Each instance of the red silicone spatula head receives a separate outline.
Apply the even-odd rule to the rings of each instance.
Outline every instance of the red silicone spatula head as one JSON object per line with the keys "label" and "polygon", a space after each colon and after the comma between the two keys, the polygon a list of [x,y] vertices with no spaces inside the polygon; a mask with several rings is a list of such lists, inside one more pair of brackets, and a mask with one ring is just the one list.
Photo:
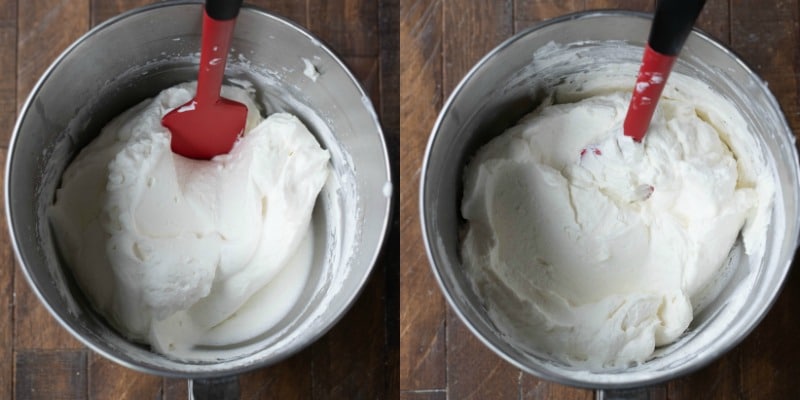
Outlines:
{"label": "red silicone spatula head", "polygon": [[636,141],[641,141],[646,133],[660,97],[675,60],[687,38],[706,0],[659,0],[654,17],[648,41],[629,107],[623,127],[625,135],[631,137]]}
{"label": "red silicone spatula head", "polygon": [[202,29],[202,43],[196,95],[191,101],[170,111],[162,119],[162,124],[171,131],[171,149],[177,154],[196,159],[209,159],[215,156],[229,152],[237,138],[244,130],[248,110],[244,104],[220,97],[220,92],[229,48],[235,22],[242,0],[208,0],[205,5]]}

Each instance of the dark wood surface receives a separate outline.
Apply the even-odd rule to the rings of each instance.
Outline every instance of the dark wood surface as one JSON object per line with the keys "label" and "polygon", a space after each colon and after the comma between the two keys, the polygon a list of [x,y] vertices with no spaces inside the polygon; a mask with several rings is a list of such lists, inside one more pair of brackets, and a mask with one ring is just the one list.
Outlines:
{"label": "dark wood surface", "polygon": [[[523,373],[502,360],[479,342],[465,327],[444,301],[429,267],[421,237],[418,204],[418,189],[422,157],[430,131],[443,102],[473,64],[494,47],[515,33],[545,19],[584,9],[618,8],[648,11],[654,9],[655,0],[550,0],[402,0],[400,6],[400,55],[401,197],[400,376],[401,399],[594,399],[594,392],[543,381]],[[792,271],[777,302],[756,330],[739,345],[710,365],[694,373],[648,389],[654,399],[794,399],[800,396],[800,321],[797,311],[800,306],[800,272]],[[798,0],[774,1],[708,0],[698,23],[700,27],[733,49],[766,80],[779,101],[795,134],[800,133],[800,106],[798,102],[798,74],[800,67],[798,48]]]}
{"label": "dark wood surface", "polygon": [[[329,333],[305,350],[277,365],[248,373],[240,378],[242,399],[381,399],[398,397],[399,333],[399,209],[395,208],[391,233],[373,274],[356,304]],[[14,259],[3,217],[0,236],[0,399],[187,399],[186,380],[163,378],[136,372],[117,365],[86,349],[52,318],[31,291]],[[395,172],[399,161],[399,100],[397,91],[399,71],[398,1],[364,0],[252,0],[246,2],[291,19],[306,27],[331,46],[360,79],[380,114]],[[40,75],[62,50],[92,27],[126,10],[154,2],[150,0],[0,0],[0,161],[4,161],[17,112]]]}

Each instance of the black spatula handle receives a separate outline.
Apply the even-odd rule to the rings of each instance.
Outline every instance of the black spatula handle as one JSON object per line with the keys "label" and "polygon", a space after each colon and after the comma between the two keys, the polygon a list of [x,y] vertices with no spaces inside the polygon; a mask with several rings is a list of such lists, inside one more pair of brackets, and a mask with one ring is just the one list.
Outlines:
{"label": "black spatula handle", "polygon": [[238,16],[239,10],[242,4],[243,0],[207,0],[205,4],[205,10],[208,16],[216,20],[222,21],[234,19]]}
{"label": "black spatula handle", "polygon": [[678,55],[690,32],[697,18],[705,3],[705,0],[659,0],[657,4],[648,42],[652,49],[662,54],[672,56]]}

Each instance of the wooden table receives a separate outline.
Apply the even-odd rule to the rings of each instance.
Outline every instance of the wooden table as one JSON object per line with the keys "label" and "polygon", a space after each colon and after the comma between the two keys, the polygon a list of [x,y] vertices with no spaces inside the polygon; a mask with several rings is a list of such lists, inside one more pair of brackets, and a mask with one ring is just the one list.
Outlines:
{"label": "wooden table", "polygon": [[[654,0],[571,0],[557,1],[535,0],[401,0],[400,12],[401,71],[400,75],[401,175],[401,329],[400,386],[402,399],[594,399],[594,392],[539,380],[514,368],[487,349],[469,332],[445,302],[430,271],[421,238],[418,208],[418,189],[422,156],[431,129],[443,102],[472,65],[494,47],[517,32],[545,19],[584,9],[615,8],[652,11]],[[702,370],[649,389],[655,399],[791,399],[800,396],[800,285],[800,270],[790,274],[778,301],[757,329],[743,342],[718,360]],[[800,106],[798,102],[800,55],[798,46],[798,1],[761,2],[732,0],[708,0],[699,22],[701,28],[731,47],[766,80],[779,101],[796,136],[800,127]]]}
{"label": "wooden table", "polygon": [[[0,300],[4,308],[0,315],[0,399],[187,399],[186,380],[161,378],[128,370],[91,352],[72,337],[51,317],[28,287],[11,251],[7,227],[0,229]],[[398,390],[399,338],[398,328],[399,212],[395,207],[391,234],[373,274],[357,303],[330,332],[310,347],[280,364],[246,374],[240,378],[242,398],[317,399],[396,398]],[[349,0],[307,1],[283,0],[247,1],[300,23],[330,45],[345,61],[364,85],[380,114],[390,150],[396,181],[399,154],[398,55],[398,1]],[[40,75],[62,50],[93,26],[126,10],[153,2],[149,0],[34,0],[30,1],[0,0],[0,154],[4,161],[17,112]]]}

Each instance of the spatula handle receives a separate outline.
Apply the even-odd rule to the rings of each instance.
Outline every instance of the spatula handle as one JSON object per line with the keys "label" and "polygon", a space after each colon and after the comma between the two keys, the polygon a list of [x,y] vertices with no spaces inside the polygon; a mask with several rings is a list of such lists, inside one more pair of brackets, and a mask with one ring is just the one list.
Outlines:
{"label": "spatula handle", "polygon": [[676,59],[678,55],[666,55],[656,51],[648,43],[646,47],[632,96],[623,126],[623,133],[637,142],[641,142],[648,129],[662,92]]}
{"label": "spatula handle", "polygon": [[664,87],[679,53],[690,33],[693,26],[706,0],[659,0],[651,27],[648,43],[645,49],[640,69],[623,126],[623,133],[637,142],[641,142],[647,131]]}
{"label": "spatula handle", "polygon": [[207,0],[205,4],[205,10],[208,15],[215,20],[222,21],[234,19],[237,17],[243,1],[241,0]]}
{"label": "spatula handle", "polygon": [[657,6],[652,25],[648,41],[649,46],[658,53],[669,56],[677,56],[684,44],[697,18],[705,3],[705,0],[659,0]]}
{"label": "spatula handle", "polygon": [[242,2],[241,0],[208,0],[205,5],[203,19],[201,46],[201,55],[196,98],[199,103],[213,103],[219,100],[220,92],[227,60],[227,56],[235,24],[235,20]]}

